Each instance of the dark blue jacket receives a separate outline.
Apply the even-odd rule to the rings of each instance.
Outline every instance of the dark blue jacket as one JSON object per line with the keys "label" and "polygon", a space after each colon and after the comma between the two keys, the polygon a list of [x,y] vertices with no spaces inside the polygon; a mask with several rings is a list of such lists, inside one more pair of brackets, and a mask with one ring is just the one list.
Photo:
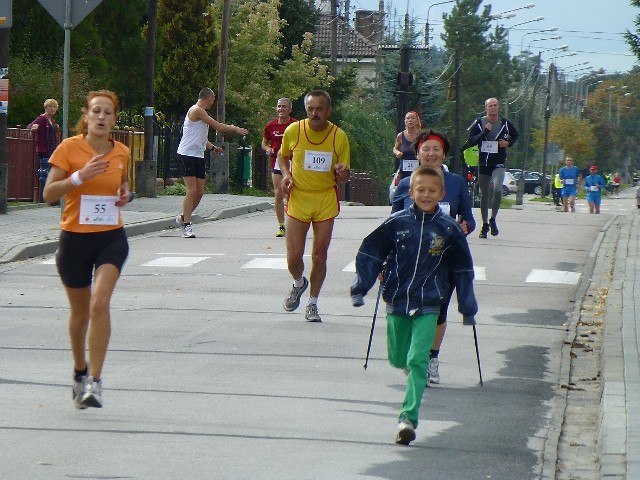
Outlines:
{"label": "dark blue jacket", "polygon": [[[495,128],[497,132],[495,140],[507,140],[510,147],[518,140],[518,132],[514,124],[505,118],[500,116],[500,125],[494,125],[492,130],[486,130],[482,125],[482,117],[477,117],[468,129],[469,133],[466,147],[472,147],[476,145],[480,146],[481,142],[488,139]],[[479,166],[484,167],[494,167],[497,165],[505,165],[507,157],[507,148],[503,147],[498,147],[498,153],[490,153],[479,151]]]}
{"label": "dark blue jacket", "polygon": [[[469,234],[475,229],[476,223],[473,216],[471,202],[467,188],[466,181],[460,176],[444,170],[445,195],[442,201],[448,203],[450,207],[450,216],[455,219],[459,216],[469,224]],[[392,213],[405,209],[412,205],[413,201],[409,195],[410,177],[401,179],[395,190],[392,206]]]}
{"label": "dark blue jacket", "polygon": [[[414,206],[393,214],[364,239],[356,257],[356,275],[350,291],[356,305],[355,297],[366,295],[376,281],[379,274],[384,268],[383,289],[383,298],[387,305],[387,312],[398,315],[439,313],[441,305],[448,300],[451,287],[455,286],[457,292],[458,308],[466,320],[472,320],[478,309],[473,289],[474,270],[471,254],[464,234],[456,221],[439,210],[434,214],[423,212]],[[450,280],[455,284],[450,287]]]}

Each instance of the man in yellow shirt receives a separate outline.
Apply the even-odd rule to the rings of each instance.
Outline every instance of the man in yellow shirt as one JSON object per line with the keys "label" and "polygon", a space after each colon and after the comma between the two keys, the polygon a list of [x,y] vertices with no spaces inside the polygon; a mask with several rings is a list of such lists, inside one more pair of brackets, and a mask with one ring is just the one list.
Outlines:
{"label": "man in yellow shirt", "polygon": [[[318,297],[326,275],[327,256],[335,218],[339,212],[339,203],[337,183],[348,181],[350,174],[350,152],[348,139],[344,131],[328,120],[332,110],[330,94],[322,90],[314,90],[305,95],[305,107],[309,118],[291,124],[285,131],[277,159],[282,175],[282,190],[287,199],[286,237],[288,269],[294,280],[293,287],[284,301],[284,310],[293,312],[299,305],[302,294],[310,284],[310,295],[304,318],[310,322],[321,322],[317,306]],[[313,229],[312,265],[309,280],[303,276],[304,270],[303,258],[307,234],[311,225]]]}

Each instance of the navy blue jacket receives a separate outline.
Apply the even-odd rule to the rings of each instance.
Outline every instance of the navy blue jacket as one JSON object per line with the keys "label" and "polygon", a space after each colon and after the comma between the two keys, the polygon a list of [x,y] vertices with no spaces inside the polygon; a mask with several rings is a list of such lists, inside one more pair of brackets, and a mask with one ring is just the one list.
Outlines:
{"label": "navy blue jacket", "polygon": [[[356,257],[356,276],[351,288],[352,298],[356,306],[356,298],[364,296],[374,285],[380,272],[384,269],[383,288],[383,298],[387,305],[387,312],[398,315],[406,315],[434,313],[439,314],[441,305],[447,301],[452,287],[456,288],[459,310],[467,320],[472,321],[478,309],[473,289],[474,270],[471,254],[464,234],[455,220],[440,210],[434,214],[423,212],[414,206],[392,215],[364,239]],[[455,285],[449,286],[451,280]]]}
{"label": "navy blue jacket", "polygon": [[[442,201],[448,203],[450,207],[450,216],[455,219],[459,216],[469,224],[469,234],[475,229],[476,223],[473,216],[471,202],[467,188],[466,181],[460,176],[444,170],[445,195]],[[392,206],[392,213],[405,209],[412,205],[413,201],[409,195],[410,181],[410,177],[401,179],[395,190]]]}

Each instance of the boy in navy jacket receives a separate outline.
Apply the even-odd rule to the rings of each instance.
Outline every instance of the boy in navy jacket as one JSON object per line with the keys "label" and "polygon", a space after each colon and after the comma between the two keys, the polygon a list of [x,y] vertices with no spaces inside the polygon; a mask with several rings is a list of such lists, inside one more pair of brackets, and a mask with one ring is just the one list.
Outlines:
{"label": "boy in navy jacket", "polygon": [[474,325],[477,305],[473,289],[473,263],[464,233],[455,220],[440,210],[438,203],[444,196],[444,181],[442,172],[424,165],[417,168],[411,175],[410,194],[414,201],[412,206],[392,215],[364,239],[356,257],[356,276],[351,288],[353,306],[363,306],[363,296],[372,288],[383,269],[383,298],[386,302],[388,358],[391,365],[405,370],[408,378],[403,406],[400,413],[396,443],[407,445],[414,440],[420,405],[427,381],[426,373],[429,360],[429,351],[434,339],[439,311],[450,290],[449,281],[451,271],[457,294],[459,310],[465,325]]}

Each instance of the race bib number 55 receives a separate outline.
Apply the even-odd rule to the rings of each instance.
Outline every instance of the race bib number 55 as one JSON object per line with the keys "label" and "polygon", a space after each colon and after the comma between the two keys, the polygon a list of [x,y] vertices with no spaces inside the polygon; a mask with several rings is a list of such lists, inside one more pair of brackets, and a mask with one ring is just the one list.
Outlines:
{"label": "race bib number 55", "polygon": [[119,222],[119,209],[115,204],[118,198],[117,196],[106,196],[82,195],[81,199],[79,223],[85,225],[117,225]]}
{"label": "race bib number 55", "polygon": [[312,151],[306,150],[304,160],[304,170],[322,172],[330,172],[332,165],[332,152]]}

